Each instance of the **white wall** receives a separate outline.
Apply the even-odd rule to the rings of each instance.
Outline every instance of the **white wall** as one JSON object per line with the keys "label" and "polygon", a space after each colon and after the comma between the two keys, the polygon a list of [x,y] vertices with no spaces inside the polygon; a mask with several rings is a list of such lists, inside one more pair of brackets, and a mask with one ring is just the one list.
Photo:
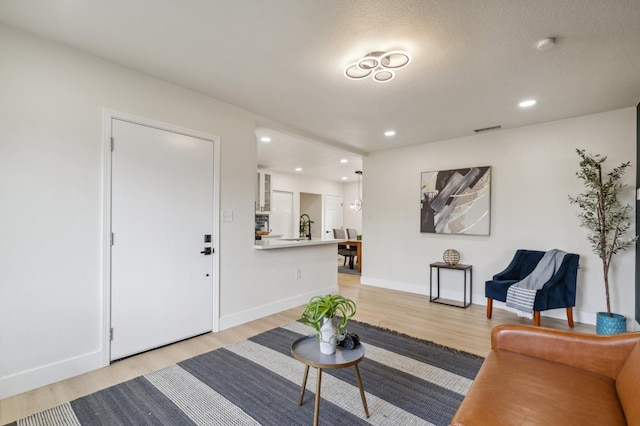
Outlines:
{"label": "white wall", "polygon": [[[545,250],[556,248],[581,254],[575,318],[579,322],[595,323],[595,313],[606,309],[600,261],[586,240],[586,232],[580,225],[577,207],[569,204],[567,197],[582,192],[583,188],[575,175],[578,165],[577,148],[608,156],[608,163],[615,166],[636,158],[636,120],[634,107],[611,112],[400,149],[378,152],[365,157],[366,182],[363,198],[363,256],[365,260],[362,281],[368,284],[426,294],[429,289],[429,264],[441,260],[444,249],[453,248],[461,252],[461,263],[473,264],[473,303],[485,304],[484,281],[507,266],[517,248]],[[487,237],[422,234],[419,229],[420,189],[420,172],[492,165],[491,222],[491,235]],[[611,273],[613,310],[632,318],[634,311],[634,249],[616,257]],[[635,166],[624,178],[629,185],[625,198],[627,202],[633,203],[636,171]],[[461,298],[461,278],[452,277],[451,285]],[[564,310],[554,310],[542,314],[564,318]]]}
{"label": "white wall", "polygon": [[[220,245],[215,252],[220,258],[220,326],[224,328],[304,303],[313,294],[337,288],[336,268],[324,269],[319,264],[329,262],[329,254],[317,249],[292,255],[286,250],[275,250],[268,254],[254,249],[254,206],[256,170],[255,115],[199,94],[80,52],[4,26],[0,27],[0,165],[0,398],[101,367],[103,321],[102,242],[103,181],[102,110],[107,108],[220,136],[221,144],[221,210],[233,210],[233,222],[220,222]],[[304,268],[301,280],[295,280],[294,268]]]}

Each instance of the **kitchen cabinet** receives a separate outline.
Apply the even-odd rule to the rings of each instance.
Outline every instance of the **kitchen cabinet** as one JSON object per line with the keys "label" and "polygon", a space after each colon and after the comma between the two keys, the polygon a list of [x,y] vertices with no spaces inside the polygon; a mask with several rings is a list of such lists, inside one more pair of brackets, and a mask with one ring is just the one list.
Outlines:
{"label": "kitchen cabinet", "polygon": [[256,200],[255,203],[256,213],[266,214],[270,213],[271,203],[271,176],[269,173],[261,172],[257,172]]}

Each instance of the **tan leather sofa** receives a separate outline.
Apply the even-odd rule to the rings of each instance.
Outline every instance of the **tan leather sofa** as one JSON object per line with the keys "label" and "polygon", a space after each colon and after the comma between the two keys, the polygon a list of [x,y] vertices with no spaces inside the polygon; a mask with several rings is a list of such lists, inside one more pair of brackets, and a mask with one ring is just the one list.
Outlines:
{"label": "tan leather sofa", "polygon": [[484,425],[498,426],[503,425],[629,425],[640,426],[640,332],[603,336],[520,325],[502,325],[493,329],[491,339],[492,349],[483,364],[467,395],[450,423],[457,426]]}

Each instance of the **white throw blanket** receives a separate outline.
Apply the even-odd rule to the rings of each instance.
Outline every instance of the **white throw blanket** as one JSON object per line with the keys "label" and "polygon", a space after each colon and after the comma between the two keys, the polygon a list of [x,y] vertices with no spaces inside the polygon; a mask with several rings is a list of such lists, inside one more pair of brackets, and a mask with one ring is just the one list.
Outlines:
{"label": "white throw blanket", "polygon": [[533,310],[534,302],[537,291],[541,289],[546,282],[550,280],[561,265],[566,252],[556,249],[552,249],[544,254],[543,258],[539,261],[534,270],[522,280],[512,285],[507,291],[506,304],[506,309],[517,314],[520,317],[533,318]]}

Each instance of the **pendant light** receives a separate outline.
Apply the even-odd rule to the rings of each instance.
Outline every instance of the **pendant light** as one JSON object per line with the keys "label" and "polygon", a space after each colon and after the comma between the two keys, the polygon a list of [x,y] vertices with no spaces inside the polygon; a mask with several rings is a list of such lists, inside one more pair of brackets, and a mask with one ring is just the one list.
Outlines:
{"label": "pendant light", "polygon": [[361,211],[362,209],[361,188],[361,183],[362,171],[357,171],[355,172],[358,176],[358,193],[357,198],[352,205],[353,205],[353,208],[357,211]]}

